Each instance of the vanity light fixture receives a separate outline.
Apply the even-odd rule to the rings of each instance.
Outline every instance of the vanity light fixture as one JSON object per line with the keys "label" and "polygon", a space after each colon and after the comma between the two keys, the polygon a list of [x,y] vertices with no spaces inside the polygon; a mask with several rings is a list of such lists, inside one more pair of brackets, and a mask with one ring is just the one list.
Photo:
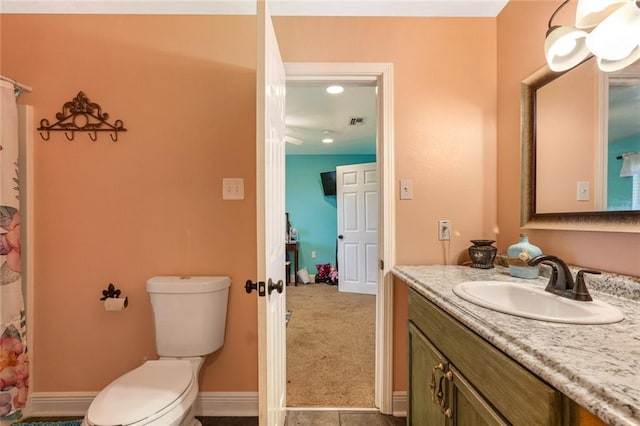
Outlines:
{"label": "vanity light fixture", "polygon": [[598,66],[602,71],[609,72],[620,70],[640,59],[640,0],[578,0],[576,15],[575,26],[553,26],[552,22],[556,15],[570,0],[565,0],[554,12],[549,20],[544,47],[546,59],[550,69],[554,71],[564,71],[574,67],[592,55],[596,56]]}
{"label": "vanity light fixture", "polygon": [[331,85],[333,86],[328,86],[326,89],[327,93],[332,94],[340,94],[344,92],[344,87],[339,85]]}

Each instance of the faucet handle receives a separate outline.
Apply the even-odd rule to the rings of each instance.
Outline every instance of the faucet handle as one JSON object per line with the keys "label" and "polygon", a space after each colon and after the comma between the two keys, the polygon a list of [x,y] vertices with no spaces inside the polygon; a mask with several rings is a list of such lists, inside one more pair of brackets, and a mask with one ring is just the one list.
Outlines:
{"label": "faucet handle", "polygon": [[545,264],[551,268],[551,275],[550,275],[548,283],[545,289],[545,291],[553,293],[557,284],[558,278],[558,269],[555,263],[548,261],[542,261],[541,263]]}
{"label": "faucet handle", "polygon": [[572,292],[572,299],[580,301],[592,301],[591,297],[586,286],[584,278],[584,274],[595,274],[599,275],[601,272],[593,270],[581,270],[577,273],[576,278],[575,285]]}

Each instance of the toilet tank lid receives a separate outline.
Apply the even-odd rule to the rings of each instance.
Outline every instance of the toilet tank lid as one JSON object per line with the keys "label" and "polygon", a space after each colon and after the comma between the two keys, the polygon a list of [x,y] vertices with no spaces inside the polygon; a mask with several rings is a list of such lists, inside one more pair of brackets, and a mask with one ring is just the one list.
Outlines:
{"label": "toilet tank lid", "polygon": [[226,289],[230,286],[231,282],[229,277],[225,276],[188,276],[184,277],[176,276],[158,276],[150,278],[147,282],[147,292],[152,293],[205,293],[218,291]]}

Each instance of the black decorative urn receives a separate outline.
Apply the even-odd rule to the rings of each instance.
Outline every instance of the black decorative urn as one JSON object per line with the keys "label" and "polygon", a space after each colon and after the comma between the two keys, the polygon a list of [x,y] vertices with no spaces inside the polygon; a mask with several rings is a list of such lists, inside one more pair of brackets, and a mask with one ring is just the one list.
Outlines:
{"label": "black decorative urn", "polygon": [[497,248],[491,245],[496,241],[492,240],[471,240],[473,246],[469,247],[468,252],[472,262],[471,268],[492,269],[494,266],[493,262],[497,253]]}

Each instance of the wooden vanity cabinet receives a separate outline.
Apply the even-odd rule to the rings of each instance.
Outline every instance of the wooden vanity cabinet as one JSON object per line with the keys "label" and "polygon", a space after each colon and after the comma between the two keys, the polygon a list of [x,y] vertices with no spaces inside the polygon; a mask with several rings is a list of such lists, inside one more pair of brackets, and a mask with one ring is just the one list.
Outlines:
{"label": "wooden vanity cabinet", "polygon": [[473,425],[481,426],[486,425],[507,425],[500,415],[491,407],[484,400],[452,365],[449,361],[433,347],[424,334],[419,331],[414,325],[409,324],[410,368],[411,373],[410,380],[409,405],[410,409],[409,424],[418,425],[438,425],[453,424],[462,426]]}
{"label": "wooden vanity cabinet", "polygon": [[573,407],[561,393],[544,382],[481,338],[414,290],[409,290],[409,365],[408,426],[445,425],[473,426],[478,425],[565,425],[575,424]]}

